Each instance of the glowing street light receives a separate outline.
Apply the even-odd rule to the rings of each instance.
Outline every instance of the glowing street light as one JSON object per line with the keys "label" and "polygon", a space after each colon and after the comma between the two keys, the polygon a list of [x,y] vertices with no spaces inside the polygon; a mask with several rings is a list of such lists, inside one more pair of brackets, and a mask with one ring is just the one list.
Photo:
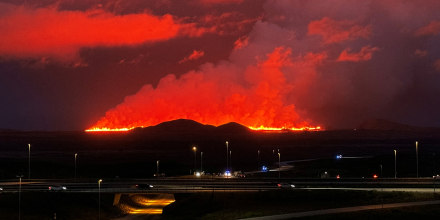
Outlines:
{"label": "glowing street light", "polygon": [[229,152],[228,141],[224,142],[226,143],[226,170],[229,170],[229,158],[228,160],[229,156],[229,154],[228,156]]}
{"label": "glowing street light", "polygon": [[157,167],[156,173],[156,177],[159,177],[159,166],[160,160],[157,160],[156,163],[156,169]]}
{"label": "glowing street light", "polygon": [[278,153],[278,162],[279,166],[278,173],[278,177],[280,180],[280,153]]}
{"label": "glowing street light", "polygon": [[397,171],[396,166],[397,154],[397,150],[394,150],[394,166],[395,170],[394,174],[395,172],[394,178],[397,178]]}
{"label": "glowing street light", "polygon": [[194,152],[194,173],[196,170],[196,165],[197,167],[196,163],[196,159],[197,153],[196,155],[197,151],[197,147],[195,146],[194,145],[192,149]]}
{"label": "glowing street light", "polygon": [[31,177],[31,171],[30,160],[30,156],[31,144],[28,144],[28,179],[32,178]]}
{"label": "glowing street light", "polygon": [[100,200],[101,196],[100,195],[100,191],[102,179],[99,179],[98,182],[98,218],[99,220],[101,215],[100,212],[101,207]]}
{"label": "glowing street light", "polygon": [[77,161],[78,153],[75,153],[74,156],[74,179],[76,179],[77,175]]}
{"label": "glowing street light", "polygon": [[419,177],[419,173],[418,160],[418,141],[415,142],[416,152],[416,175],[417,179]]}

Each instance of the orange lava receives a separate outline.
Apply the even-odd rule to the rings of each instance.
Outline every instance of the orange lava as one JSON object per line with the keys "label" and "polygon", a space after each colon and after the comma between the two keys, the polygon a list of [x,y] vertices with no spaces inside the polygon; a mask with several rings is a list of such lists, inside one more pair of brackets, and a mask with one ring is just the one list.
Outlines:
{"label": "orange lava", "polygon": [[[262,126],[256,127],[248,126],[249,129],[256,131],[319,131],[323,129],[319,126],[313,127],[307,127],[309,126],[303,127],[292,127],[288,128],[284,127],[279,128],[275,127],[268,127]],[[90,129],[84,130],[87,132],[128,132],[138,127],[122,128],[105,128],[107,127],[101,128],[97,128],[95,127]]]}

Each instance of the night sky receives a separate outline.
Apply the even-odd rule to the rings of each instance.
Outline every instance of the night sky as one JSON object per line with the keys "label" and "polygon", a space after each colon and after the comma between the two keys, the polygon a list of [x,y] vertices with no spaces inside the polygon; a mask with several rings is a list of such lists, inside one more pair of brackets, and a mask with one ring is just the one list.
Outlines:
{"label": "night sky", "polygon": [[283,1],[243,0],[161,0],[156,1],[134,0],[130,1],[110,0],[2,0],[0,4],[0,129],[39,130],[82,130],[92,127],[120,128],[152,125],[165,121],[181,118],[191,119],[207,124],[219,125],[232,121],[249,126],[285,127],[320,126],[327,128],[354,128],[364,120],[379,118],[421,126],[440,126],[440,1],[433,0],[417,1],[376,0],[364,1],[338,0]]}

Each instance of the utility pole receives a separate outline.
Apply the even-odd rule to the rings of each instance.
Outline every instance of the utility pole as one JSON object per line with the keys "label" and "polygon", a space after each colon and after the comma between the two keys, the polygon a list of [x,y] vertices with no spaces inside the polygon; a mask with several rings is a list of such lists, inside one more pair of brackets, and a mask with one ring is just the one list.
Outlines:
{"label": "utility pole", "polygon": [[416,150],[416,177],[419,178],[419,170],[418,155],[418,141],[415,142]]}
{"label": "utility pole", "polygon": [[31,171],[30,160],[30,156],[31,144],[28,144],[28,179],[32,178],[31,177]]}

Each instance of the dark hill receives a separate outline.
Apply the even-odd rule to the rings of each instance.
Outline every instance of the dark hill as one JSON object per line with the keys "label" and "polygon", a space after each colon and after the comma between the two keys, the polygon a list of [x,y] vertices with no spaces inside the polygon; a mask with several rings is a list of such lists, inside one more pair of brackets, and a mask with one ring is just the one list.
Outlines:
{"label": "dark hill", "polygon": [[215,127],[216,126],[209,125],[205,125],[192,120],[184,119],[176,119],[178,120],[174,120],[161,123],[157,125],[144,128],[136,128],[135,131],[138,132],[161,133],[200,133],[212,131]]}
{"label": "dark hill", "polygon": [[249,133],[250,129],[240,124],[233,122],[228,123],[217,127],[212,125],[206,125],[192,120],[184,119],[180,119],[161,123],[157,125],[144,128],[136,128],[133,133],[139,134],[143,134],[147,135],[151,134],[166,135],[183,135],[188,134],[205,135],[209,135],[213,134],[217,135],[226,134],[245,134]]}
{"label": "dark hill", "polygon": [[250,130],[249,128],[240,124],[233,122],[229,122],[231,123],[224,124],[217,127],[216,126],[216,130],[217,132],[228,133],[242,133],[249,132]]}

